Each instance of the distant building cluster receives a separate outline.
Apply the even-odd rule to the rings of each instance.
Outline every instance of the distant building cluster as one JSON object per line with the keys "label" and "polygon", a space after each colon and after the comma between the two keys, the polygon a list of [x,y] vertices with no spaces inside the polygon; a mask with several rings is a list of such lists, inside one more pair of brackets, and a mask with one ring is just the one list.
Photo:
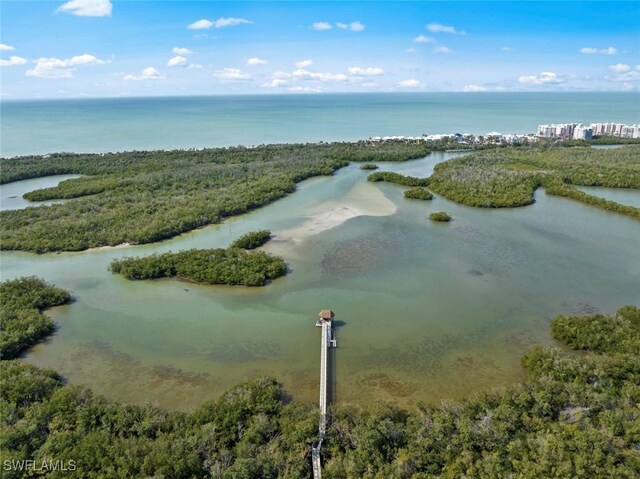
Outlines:
{"label": "distant building cluster", "polygon": [[381,137],[377,136],[369,139],[373,142],[390,141],[420,141],[429,142],[450,141],[458,144],[467,145],[503,144],[522,143],[533,143],[540,139],[532,134],[502,134],[498,132],[490,132],[483,136],[478,136],[468,133],[462,134],[458,133],[446,134],[434,134],[418,136],[389,136]]}
{"label": "distant building cluster", "polygon": [[588,126],[576,123],[563,123],[561,124],[547,124],[538,126],[537,136],[543,138],[577,139],[582,140],[586,140],[590,139],[594,136],[615,136],[625,138],[640,138],[640,125],[628,125],[620,123],[593,123]]}
{"label": "distant building cluster", "polygon": [[594,136],[604,135],[617,136],[624,138],[640,138],[640,124],[629,125],[617,123],[595,123],[590,125],[593,131]]}
{"label": "distant building cluster", "polygon": [[419,136],[378,136],[369,138],[370,142],[395,141],[451,142],[461,145],[494,145],[517,144],[529,144],[538,142],[546,138],[556,138],[562,140],[589,140],[596,136],[614,136],[622,138],[640,138],[640,124],[628,125],[620,123],[593,123],[588,126],[581,123],[562,123],[560,124],[552,124],[538,125],[537,134],[532,133],[524,134],[504,134],[497,132],[490,132],[483,135],[473,135],[468,133],[432,134],[426,134]]}

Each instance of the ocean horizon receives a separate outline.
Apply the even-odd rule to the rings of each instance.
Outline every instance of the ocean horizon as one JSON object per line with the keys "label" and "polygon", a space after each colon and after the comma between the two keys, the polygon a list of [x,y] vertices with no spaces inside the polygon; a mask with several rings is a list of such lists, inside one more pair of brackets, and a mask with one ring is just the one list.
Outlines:
{"label": "ocean horizon", "polygon": [[63,152],[110,152],[114,151],[198,148],[264,144],[333,141],[352,141],[377,136],[412,136],[441,133],[468,133],[480,135],[495,131],[502,133],[532,133],[541,123],[576,122],[588,123],[610,121],[632,124],[640,121],[640,92],[508,92],[492,93],[432,92],[396,93],[330,93],[307,95],[248,95],[11,100],[5,99],[0,103],[1,139],[0,156],[6,157]]}

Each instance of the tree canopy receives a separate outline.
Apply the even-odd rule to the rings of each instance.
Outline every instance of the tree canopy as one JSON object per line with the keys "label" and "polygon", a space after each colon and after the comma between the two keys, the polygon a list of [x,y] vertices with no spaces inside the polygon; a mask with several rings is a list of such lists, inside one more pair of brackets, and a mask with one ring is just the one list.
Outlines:
{"label": "tree canopy", "polygon": [[547,194],[563,196],[608,210],[640,219],[640,208],[624,205],[579,191],[573,185],[625,188],[640,188],[640,146],[628,146],[613,149],[533,147],[513,149],[503,148],[474,153],[436,165],[429,186],[435,192],[451,200],[470,206],[497,208],[524,206],[534,202],[534,191],[541,186],[545,187]]}
{"label": "tree canopy", "polygon": [[40,311],[49,307],[68,303],[71,299],[70,294],[62,289],[54,287],[36,277],[25,277],[0,283],[0,359],[8,359],[17,357],[21,352],[42,338],[52,333],[54,329],[54,322]]}
{"label": "tree canopy", "polygon": [[429,180],[425,178],[419,178],[408,176],[393,172],[375,172],[368,176],[367,180],[371,182],[378,182],[383,181],[398,184],[403,186],[418,187],[429,186]]}
{"label": "tree canopy", "polygon": [[177,277],[181,279],[206,284],[256,286],[263,286],[270,280],[277,278],[286,274],[287,268],[286,264],[282,258],[260,251],[246,251],[237,247],[211,249],[193,249],[172,253],[156,254],[144,257],[115,259],[110,263],[110,270],[121,275],[130,280],[138,280]]}
{"label": "tree canopy", "polygon": [[410,188],[404,191],[404,197],[410,199],[429,200],[433,199],[433,195],[425,188],[417,187],[415,188]]}
{"label": "tree canopy", "polygon": [[236,239],[230,246],[233,248],[240,248],[248,250],[257,248],[264,245],[271,239],[272,235],[270,230],[260,230],[256,231],[250,232]]}

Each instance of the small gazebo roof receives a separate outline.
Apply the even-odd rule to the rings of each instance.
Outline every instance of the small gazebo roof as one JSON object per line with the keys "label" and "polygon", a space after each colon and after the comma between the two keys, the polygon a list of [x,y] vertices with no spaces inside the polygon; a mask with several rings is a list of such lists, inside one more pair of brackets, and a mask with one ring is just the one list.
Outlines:
{"label": "small gazebo roof", "polygon": [[329,320],[333,319],[334,315],[333,311],[328,309],[326,309],[320,311],[319,315],[322,320]]}

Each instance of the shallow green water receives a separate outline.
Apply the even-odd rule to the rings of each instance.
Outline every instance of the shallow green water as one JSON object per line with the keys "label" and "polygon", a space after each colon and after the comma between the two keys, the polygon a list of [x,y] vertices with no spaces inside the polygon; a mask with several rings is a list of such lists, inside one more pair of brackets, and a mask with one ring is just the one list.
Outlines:
{"label": "shallow green water", "polygon": [[[437,196],[431,203],[404,199],[400,186],[365,182],[367,174],[354,165],[341,170],[333,177],[309,179],[292,195],[258,211],[159,244],[40,256],[24,253],[3,253],[2,278],[33,274],[72,290],[77,302],[52,311],[59,328],[48,341],[35,347],[24,360],[60,371],[71,383],[83,384],[113,399],[138,402],[151,401],[170,408],[190,409],[252,375],[269,374],[282,381],[295,400],[317,400],[320,338],[314,320],[319,309],[332,308],[337,314],[339,347],[335,354],[335,399],[341,403],[367,404],[382,399],[409,405],[421,400],[433,403],[508,384],[521,378],[520,357],[533,344],[550,344],[548,325],[550,318],[562,312],[612,311],[624,304],[640,304],[640,222],[539,191],[535,205],[514,209],[483,210],[456,205]],[[277,236],[265,249],[284,256],[291,268],[291,274],[262,289],[199,286],[172,280],[129,282],[106,271],[111,258],[187,248],[224,246],[243,233],[260,228],[270,228]],[[452,156],[440,154],[401,164],[381,164],[384,169],[428,177],[435,163]],[[455,220],[447,225],[432,223],[427,218],[431,211],[448,211]]]}
{"label": "shallow green water", "polygon": [[577,186],[577,188],[589,194],[617,202],[621,204],[632,206],[640,208],[640,192],[636,190],[614,188]]}
{"label": "shallow green water", "polygon": [[27,200],[22,197],[25,193],[35,190],[45,188],[56,186],[64,180],[77,178],[81,175],[55,175],[42,178],[37,178],[6,184],[1,187],[0,200],[0,210],[6,210],[21,209],[33,206],[47,205],[64,202],[64,200],[59,200],[44,202],[34,202]]}

